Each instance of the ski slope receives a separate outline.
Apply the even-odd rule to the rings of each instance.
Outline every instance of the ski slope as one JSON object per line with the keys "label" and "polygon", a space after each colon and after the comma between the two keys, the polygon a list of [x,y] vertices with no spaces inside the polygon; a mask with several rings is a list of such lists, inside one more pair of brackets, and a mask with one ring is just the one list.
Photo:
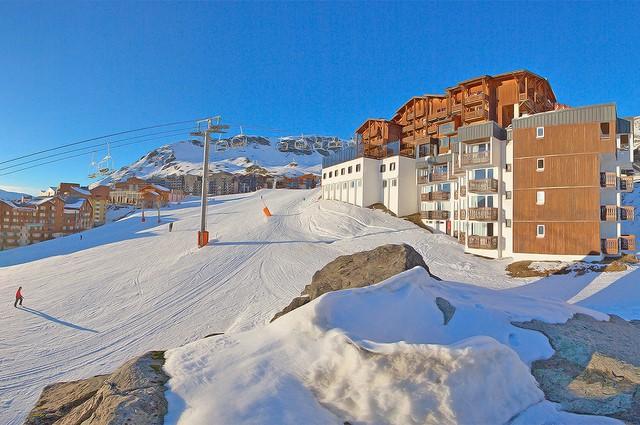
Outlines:
{"label": "ski slope", "polygon": [[[383,213],[332,201],[319,201],[319,191],[264,190],[256,193],[218,197],[210,202],[208,221],[213,243],[201,250],[195,247],[199,218],[198,201],[185,202],[162,211],[161,225],[148,215],[148,220],[142,224],[139,212],[111,224],[85,232],[82,240],[76,235],[0,253],[0,290],[5,300],[0,306],[2,337],[0,341],[0,424],[20,424],[32,407],[43,387],[49,383],[82,378],[111,371],[127,359],[151,349],[167,349],[181,346],[217,332],[232,334],[261,327],[309,283],[314,272],[338,256],[376,247],[384,243],[407,242],[421,252],[433,273],[450,281],[470,283],[492,289],[535,291],[545,286],[546,279],[536,282],[510,279],[503,271],[508,261],[491,261],[464,254],[460,245],[447,236],[430,234],[405,221]],[[611,291],[597,301],[604,311],[617,302],[622,314],[634,314],[640,295],[630,284],[638,277],[634,270],[603,279],[592,273],[577,278],[561,277],[571,282],[568,289],[559,281],[546,287],[551,289],[542,295],[564,301],[581,294],[577,303],[588,306],[595,296]],[[13,295],[18,285],[23,286],[25,309],[13,309]],[[268,221],[262,214],[262,195],[274,215]],[[168,232],[168,222],[174,222],[173,232]]]}

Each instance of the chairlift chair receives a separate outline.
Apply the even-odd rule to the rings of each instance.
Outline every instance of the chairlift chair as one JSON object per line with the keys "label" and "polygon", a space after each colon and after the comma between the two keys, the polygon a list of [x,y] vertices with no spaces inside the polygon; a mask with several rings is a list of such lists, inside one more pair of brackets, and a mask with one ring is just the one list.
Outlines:
{"label": "chairlift chair", "polygon": [[98,162],[97,167],[98,165],[98,174],[105,176],[109,174],[109,173],[113,171],[113,160],[111,155],[110,154],[110,145],[107,141],[107,154],[102,160]]}
{"label": "chairlift chair", "polygon": [[240,134],[237,135],[231,138],[231,147],[237,148],[244,147],[247,145],[247,136],[244,134],[242,126],[240,126]]}
{"label": "chairlift chair", "polygon": [[217,142],[215,144],[215,151],[220,152],[226,151],[229,147],[229,143],[227,140],[219,138]]}

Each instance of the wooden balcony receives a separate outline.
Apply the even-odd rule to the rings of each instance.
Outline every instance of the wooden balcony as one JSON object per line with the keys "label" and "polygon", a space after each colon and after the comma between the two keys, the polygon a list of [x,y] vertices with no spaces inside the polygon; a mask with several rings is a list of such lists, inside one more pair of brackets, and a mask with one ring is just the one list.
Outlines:
{"label": "wooden balcony", "polygon": [[473,180],[469,180],[468,185],[469,183],[469,192],[474,193],[497,193],[498,189],[498,183],[497,179],[477,179]]}
{"label": "wooden balcony", "polygon": [[484,236],[470,235],[468,238],[468,247],[476,249],[497,249],[498,240],[497,236]]}
{"label": "wooden balcony", "polygon": [[490,151],[483,151],[479,152],[468,152],[462,154],[462,165],[467,166],[481,164],[486,164],[490,163],[491,155]]}
{"label": "wooden balcony", "polygon": [[527,100],[527,94],[525,93],[519,93],[519,102],[522,102]]}
{"label": "wooden balcony", "polygon": [[475,109],[470,109],[465,111],[464,116],[465,121],[473,121],[477,120],[486,119],[488,118],[488,112],[486,109],[482,108],[473,108]]}
{"label": "wooden balcony", "polygon": [[617,186],[617,177],[615,172],[601,172],[600,175],[600,186],[603,188],[616,188]]}
{"label": "wooden balcony", "polygon": [[430,210],[428,211],[422,211],[421,214],[421,218],[428,220],[447,220],[451,217],[449,211],[443,210]]}
{"label": "wooden balcony", "polygon": [[433,172],[429,174],[429,181],[432,182],[440,182],[445,181],[449,178],[446,172]]}
{"label": "wooden balcony", "polygon": [[621,206],[619,211],[620,215],[620,220],[625,221],[633,221],[634,219],[634,207],[632,206]]}
{"label": "wooden balcony", "polygon": [[457,239],[459,235],[459,234],[458,230],[453,230],[453,237]]}
{"label": "wooden balcony", "polygon": [[603,254],[608,255],[618,255],[619,253],[619,248],[618,239],[616,238],[608,238],[604,239],[601,239],[601,249]]}
{"label": "wooden balcony", "polygon": [[427,175],[418,175],[417,179],[417,183],[420,184],[425,184],[429,183],[429,180]]}
{"label": "wooden balcony", "polygon": [[460,197],[465,197],[467,192],[466,187],[467,186],[460,186]]}
{"label": "wooden balcony", "polygon": [[434,192],[422,193],[421,196],[421,200],[424,201],[448,201],[450,198],[450,194],[449,192],[437,191],[432,191]]}
{"label": "wooden balcony", "polygon": [[620,179],[620,190],[626,192],[633,192],[634,190],[634,185],[633,176],[621,176]]}
{"label": "wooden balcony", "polygon": [[460,212],[460,220],[466,220],[466,209],[461,209]]}
{"label": "wooden balcony", "polygon": [[458,237],[459,244],[460,243],[464,245],[466,242],[466,233],[461,231],[460,230]]}
{"label": "wooden balcony", "polygon": [[455,114],[460,113],[462,110],[462,103],[457,103],[459,104],[453,104],[451,107],[451,112]]}
{"label": "wooden balcony", "polygon": [[635,243],[636,237],[635,235],[621,235],[620,240],[620,248],[621,250],[630,251],[635,251],[636,247]]}
{"label": "wooden balcony", "polygon": [[464,104],[467,105],[479,104],[480,103],[487,99],[487,95],[485,93],[479,92],[481,93],[475,93],[468,96],[464,99]]}
{"label": "wooden balcony", "polygon": [[434,123],[435,124],[430,124],[427,128],[428,135],[429,134],[433,134],[437,133],[438,129],[438,125]]}
{"label": "wooden balcony", "polygon": [[616,205],[604,205],[602,206],[601,207],[601,220],[604,221],[617,221],[618,217],[617,213],[618,209]]}
{"label": "wooden balcony", "polygon": [[455,210],[454,213],[453,218],[454,216],[454,220],[458,220],[459,218],[459,214],[458,210]]}
{"label": "wooden balcony", "polygon": [[454,191],[454,198],[456,201],[459,197],[459,193],[457,189],[455,190]]}
{"label": "wooden balcony", "polygon": [[489,207],[478,207],[474,208],[469,208],[469,220],[482,221],[497,221],[498,217],[498,209]]}

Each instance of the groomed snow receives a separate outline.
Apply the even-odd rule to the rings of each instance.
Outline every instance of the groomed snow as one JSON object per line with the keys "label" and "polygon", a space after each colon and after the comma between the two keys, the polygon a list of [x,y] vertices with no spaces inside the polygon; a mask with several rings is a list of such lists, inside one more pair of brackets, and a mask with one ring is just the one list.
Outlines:
{"label": "groomed snow", "polygon": [[[464,254],[460,245],[447,236],[429,234],[406,222],[383,213],[332,201],[318,201],[319,191],[266,190],[251,194],[222,196],[210,202],[208,221],[214,243],[202,249],[195,248],[199,217],[199,203],[193,199],[162,211],[162,224],[158,224],[150,213],[143,224],[138,211],[116,222],[84,232],[82,241],[78,234],[0,253],[0,289],[6,302],[0,303],[2,334],[0,341],[0,424],[20,424],[46,384],[110,372],[128,359],[151,349],[168,349],[188,344],[215,332],[226,332],[226,337],[197,341],[196,346],[246,340],[241,331],[270,334],[281,325],[264,327],[271,317],[299,294],[315,272],[337,256],[373,248],[385,243],[409,243],[422,254],[433,273],[449,281],[473,284],[483,288],[463,286],[471,301],[479,296],[492,298],[479,304],[494,308],[501,322],[524,311],[522,302],[514,314],[507,300],[485,288],[504,290],[504,297],[525,295],[553,300],[552,308],[561,320],[564,300],[631,318],[640,318],[640,291],[637,268],[621,273],[552,276],[541,280],[514,280],[505,275],[504,268],[508,261],[492,261]],[[548,353],[549,345],[541,345],[506,325],[490,335],[500,347],[522,355],[524,368],[534,353]],[[468,322],[454,337],[441,341],[448,350],[463,339],[478,335]],[[492,321],[471,305],[463,312],[478,321],[478,329]],[[13,293],[22,284],[26,310],[13,309]],[[289,389],[286,394],[298,394],[294,389],[310,382],[292,380],[279,383]],[[431,344],[414,328],[414,340],[406,339],[410,344]],[[313,406],[303,387],[300,392],[299,406]],[[262,214],[262,195],[274,216],[267,220]],[[375,333],[378,344],[398,342]],[[243,389],[249,400],[253,391],[265,391],[265,387]],[[548,314],[545,310],[531,309],[523,315]],[[260,372],[267,376],[270,372],[267,358]],[[355,319],[349,335],[360,334]],[[515,333],[519,346],[510,343],[509,333]],[[172,404],[172,416],[182,411],[179,405]],[[458,283],[439,289],[455,291]],[[549,407],[544,402],[536,406],[543,411]],[[168,232],[168,222],[174,222],[173,232]],[[386,311],[381,300],[377,311]],[[192,396],[211,399],[206,393]],[[264,407],[277,410],[277,403]],[[274,403],[280,399],[273,392]]]}

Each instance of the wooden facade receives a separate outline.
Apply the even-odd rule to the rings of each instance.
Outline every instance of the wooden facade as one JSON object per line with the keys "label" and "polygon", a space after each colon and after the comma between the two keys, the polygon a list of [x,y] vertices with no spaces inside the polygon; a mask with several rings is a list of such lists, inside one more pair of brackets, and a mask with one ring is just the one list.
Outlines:
{"label": "wooden facade", "polygon": [[402,136],[402,127],[397,123],[383,119],[367,119],[356,131],[356,137],[359,143],[362,143],[364,156],[378,159],[386,156],[386,151],[385,146],[390,142],[400,140]]}

